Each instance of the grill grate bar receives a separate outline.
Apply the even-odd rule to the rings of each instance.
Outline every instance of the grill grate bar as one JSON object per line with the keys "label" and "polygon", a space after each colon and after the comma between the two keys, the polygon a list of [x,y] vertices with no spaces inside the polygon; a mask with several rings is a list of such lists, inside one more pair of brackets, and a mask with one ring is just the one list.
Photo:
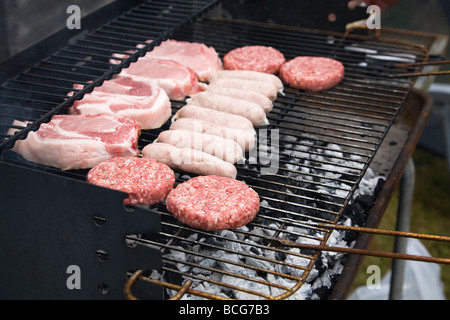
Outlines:
{"label": "grill grate bar", "polygon": [[120,32],[119,34],[123,35],[128,37],[129,32],[131,36],[138,37],[141,39],[143,38],[148,39],[153,39],[157,38],[160,33],[156,31],[152,32],[141,30],[136,30],[135,29],[132,35],[131,33],[133,30],[127,27],[123,27],[119,25],[108,25],[104,27],[100,30],[106,33],[117,34],[117,30],[121,31]]}
{"label": "grill grate bar", "polygon": [[[258,177],[251,176],[243,174],[240,174],[243,180],[253,181],[252,185],[259,185],[259,183],[266,183],[266,185],[272,185],[272,189],[266,188],[269,190],[273,190],[277,188],[277,187],[281,187],[285,186],[286,182],[283,183],[278,181],[267,181],[266,179],[262,179]],[[291,188],[304,192],[308,194],[314,194],[316,197],[322,194],[316,189],[309,188],[301,186],[295,185],[291,182]],[[343,204],[345,198],[338,195],[329,198],[337,199],[342,200],[338,203],[332,202],[324,202],[332,205],[339,206]],[[301,181],[297,179],[289,177],[285,177],[285,180],[289,181],[292,180],[297,181]],[[338,190],[344,191],[348,191],[348,189],[340,187],[337,187]],[[317,185],[320,186],[320,184]]]}
{"label": "grill grate bar", "polygon": [[136,49],[136,46],[126,45],[117,44],[117,43],[112,44],[111,42],[107,42],[103,41],[103,39],[94,40],[92,39],[88,39],[88,37],[79,40],[78,43],[82,43],[84,48],[108,48],[110,47],[112,49],[104,49],[109,51],[110,52],[118,53],[122,52],[126,52],[130,50]]}
{"label": "grill grate bar", "polygon": [[[297,124],[301,121],[306,124],[310,121],[312,123],[308,124],[308,128],[312,129],[317,128],[325,128],[328,130],[333,130],[344,134],[348,134],[355,135],[368,138],[374,138],[378,139],[384,131],[380,130],[367,129],[367,127],[360,126],[347,124],[345,125],[340,124],[333,121],[327,117],[326,120],[321,120],[321,119],[303,116],[298,116],[292,115],[289,117],[293,120],[285,120],[282,122],[286,123]],[[281,114],[275,111],[271,114],[275,117]],[[301,115],[309,115],[306,113],[302,112]],[[367,142],[367,140],[363,140],[360,142]],[[356,129],[362,129],[361,131],[357,131]],[[340,129],[344,127],[349,129]],[[379,133],[378,135],[372,133]],[[305,120],[304,122],[301,120]],[[356,130],[349,130],[354,129]]]}
{"label": "grill grate bar", "polygon": [[[46,101],[53,98],[57,98],[57,101],[65,97],[65,95],[63,95],[51,92],[42,92],[31,90],[27,90],[26,93],[28,94],[42,96],[46,96],[48,97]],[[22,95],[24,91],[20,88],[16,88],[10,85],[6,85],[8,86],[4,86],[5,92],[8,92],[12,94],[17,93],[21,94]],[[56,105],[59,102],[55,102]],[[32,100],[35,101],[39,101],[37,100]]]}
{"label": "grill grate bar", "polygon": [[[241,263],[224,258],[218,258],[213,256],[195,252],[185,249],[180,246],[176,246],[168,244],[161,244],[161,241],[153,241],[146,239],[142,239],[141,242],[151,246],[151,245],[156,246],[168,251],[176,251],[186,253],[196,254],[200,257],[212,259],[218,261],[235,265],[248,267]],[[165,236],[171,240],[176,239],[182,242],[190,242],[189,245],[193,247],[196,245],[205,247],[214,251],[222,250],[232,254],[236,252],[231,249],[225,248],[215,244],[196,241],[190,241],[188,238],[175,236],[171,234],[165,234],[162,231],[159,235],[163,237]],[[255,258],[272,263],[306,270],[306,268],[281,261],[264,257],[259,257],[250,251],[241,253],[241,256],[246,257]],[[274,271],[262,269],[255,266],[250,266],[251,269],[259,271],[268,272],[281,276],[285,276],[289,278],[297,280],[297,277],[291,276]],[[245,242],[234,238],[233,243],[238,244],[249,245]],[[218,244],[220,240],[229,240],[228,238],[218,236],[216,240]],[[253,248],[267,249],[267,246],[263,245],[257,246],[256,244]],[[273,246],[273,251],[282,252],[285,250],[274,247]],[[308,259],[309,256],[301,254],[297,255]],[[224,271],[216,269],[219,273]],[[202,268],[204,266],[193,265]],[[168,259],[167,254],[164,259]],[[179,261],[174,260],[178,263]]]}
{"label": "grill grate bar", "polygon": [[4,100],[23,101],[27,103],[31,103],[49,105],[53,106],[57,105],[57,103],[49,101],[40,100],[38,99],[34,99],[20,95],[21,96],[13,96],[5,94],[0,97],[1,100]]}
{"label": "grill grate bar", "polygon": [[[375,112],[379,112],[380,108],[382,113],[385,110],[388,110],[384,113],[391,117],[395,114],[395,110],[394,103],[390,105],[383,105],[381,100],[375,101],[378,103],[360,101],[362,95],[356,96],[358,95],[347,95],[349,94],[338,92],[340,93],[331,93],[328,95],[319,95],[307,94],[303,96],[313,101],[322,100],[334,101],[347,103],[350,101],[360,107],[356,107],[356,108],[372,110],[375,109],[374,113]],[[369,97],[368,100],[372,100]],[[388,111],[391,110],[391,112]]]}
{"label": "grill grate bar", "polygon": [[[396,113],[387,112],[377,109],[370,109],[358,106],[359,105],[352,105],[337,103],[338,99],[334,100],[330,99],[322,99],[320,103],[317,103],[317,100],[308,99],[308,96],[304,96],[306,97],[293,105],[299,105],[299,106],[317,109],[323,112],[330,113],[344,113],[349,116],[357,116],[360,111],[359,119],[360,117],[362,122],[364,118],[365,119],[372,119],[377,120],[388,121],[388,117],[392,116]],[[370,124],[370,120],[365,120],[366,122]],[[345,100],[341,100],[341,102],[345,103]],[[336,107],[336,111],[332,110]],[[354,121],[359,121],[357,120],[351,120]]]}
{"label": "grill grate bar", "polygon": [[[345,137],[337,137],[335,136],[331,133],[325,133],[330,129],[318,126],[312,126],[312,127],[320,129],[324,129],[324,132],[310,131],[306,129],[300,129],[293,127],[285,127],[287,129],[292,129],[298,131],[296,132],[309,133],[313,133],[317,136],[332,138],[335,138],[336,140],[343,141],[355,142],[356,143],[376,145],[376,141],[371,141],[362,139],[355,137],[343,136]],[[359,134],[348,130],[340,129],[334,129],[335,131],[343,133],[359,135]],[[296,121],[285,120],[282,122],[289,124],[296,124]],[[283,128],[283,126],[280,125],[276,125],[276,127]],[[355,146],[359,146],[356,144],[352,145]]]}
{"label": "grill grate bar", "polygon": [[76,70],[80,69],[88,71],[92,71],[94,75],[102,74],[105,70],[100,68],[87,66],[83,65],[79,65],[75,66],[72,64],[57,62],[50,60],[45,60],[42,65],[48,65],[52,67],[53,69],[62,68],[66,68],[72,70]]}
{"label": "grill grate bar", "polygon": [[[139,37],[127,34],[124,34],[115,32],[113,33],[102,29],[101,27],[100,29],[96,30],[92,33],[86,36],[87,39],[99,39],[103,41],[103,42],[114,43],[127,43],[127,46],[130,46],[134,47],[139,43],[144,43],[144,42],[149,39],[145,37]],[[132,40],[132,38],[134,38],[137,40]]]}
{"label": "grill grate bar", "polygon": [[33,67],[35,68],[30,69],[30,73],[35,73],[44,75],[49,74],[53,75],[60,76],[67,79],[68,76],[73,77],[85,78],[87,81],[91,79],[94,75],[91,74],[72,71],[63,70],[60,68],[39,67],[38,67]]}
{"label": "grill grate bar", "polygon": [[[25,74],[27,75],[23,75],[18,79],[27,78],[34,78],[38,79],[35,81],[41,81],[39,80],[48,81],[55,81],[55,83],[60,83],[58,84],[65,83],[69,83],[71,86],[74,82],[73,79],[63,78],[52,76],[29,73]],[[87,85],[88,83],[85,81],[75,81],[76,83],[81,84]],[[34,83],[38,83],[40,82],[36,82]],[[1,95],[0,98],[2,97]]]}
{"label": "grill grate bar", "polygon": [[[318,107],[314,100],[302,99],[302,103],[292,103],[293,106],[302,106],[302,112],[294,111],[290,111],[294,113],[296,112],[300,114],[315,116],[322,116],[327,113],[327,119],[343,120],[350,123],[362,124],[353,126],[359,127],[363,126],[364,130],[370,129],[369,125],[378,126],[382,127],[386,125],[386,119],[375,118],[371,120],[365,118],[372,118],[369,116],[361,117],[361,119],[355,119],[350,116],[355,116],[358,114],[356,112],[334,111],[330,108],[337,105],[323,100],[322,99],[321,104],[329,106],[326,108],[322,107]],[[278,106],[275,106],[273,112],[283,113],[282,107]],[[374,131],[383,132],[383,131],[378,129],[374,129]],[[306,104],[303,102],[310,102],[310,104]],[[361,110],[361,108],[357,108],[356,110]],[[281,109],[280,112],[276,110]],[[341,115],[344,113],[346,116]],[[382,120],[384,121],[377,121]]]}
{"label": "grill grate bar", "polygon": [[[356,163],[367,163],[368,159],[367,159],[368,156],[369,158],[370,154],[361,152],[359,152],[356,150],[352,150],[352,155],[355,156],[352,160]],[[300,142],[296,143],[296,145],[301,151],[302,148],[311,147],[311,145],[306,142]],[[325,152],[335,152],[336,150],[332,148],[326,146],[322,146],[319,148]],[[281,137],[280,138],[280,142],[284,143],[288,145],[290,144],[290,141]],[[285,145],[285,149],[287,150],[291,150],[292,149],[291,148]],[[374,150],[372,149],[367,149],[369,150],[369,152]],[[309,151],[313,153],[315,152],[313,151]],[[339,158],[342,159],[347,159],[345,158]],[[365,160],[361,158],[366,158]]]}

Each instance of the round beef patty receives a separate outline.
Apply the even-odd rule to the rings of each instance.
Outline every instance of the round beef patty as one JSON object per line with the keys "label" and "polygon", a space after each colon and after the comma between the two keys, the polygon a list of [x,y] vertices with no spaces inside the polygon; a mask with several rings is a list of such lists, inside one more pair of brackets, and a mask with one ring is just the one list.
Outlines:
{"label": "round beef patty", "polygon": [[230,51],[224,56],[223,60],[224,68],[231,70],[249,70],[273,74],[277,74],[282,64],[286,62],[284,55],[278,50],[274,48],[265,46],[244,46]]}
{"label": "round beef patty", "polygon": [[232,229],[240,227],[252,221],[259,210],[260,199],[257,193],[243,182],[230,178],[211,175],[207,176],[198,176],[180,184],[169,193],[166,200],[166,205],[169,212],[172,213],[177,220],[192,227],[208,230],[217,230]]}
{"label": "round beef patty", "polygon": [[129,194],[128,198],[124,199],[124,205],[151,205],[159,202],[164,199],[173,188],[175,181],[175,175],[173,170],[166,165],[155,160],[151,159],[136,157],[116,157],[107,161],[100,163],[89,171],[87,177],[87,182],[100,186],[125,192]]}
{"label": "round beef patty", "polygon": [[333,59],[321,57],[300,56],[302,57],[297,57],[287,62],[281,66],[279,76],[285,84],[294,88],[310,91],[319,91],[326,90],[338,84],[344,77],[344,67],[342,63]]}

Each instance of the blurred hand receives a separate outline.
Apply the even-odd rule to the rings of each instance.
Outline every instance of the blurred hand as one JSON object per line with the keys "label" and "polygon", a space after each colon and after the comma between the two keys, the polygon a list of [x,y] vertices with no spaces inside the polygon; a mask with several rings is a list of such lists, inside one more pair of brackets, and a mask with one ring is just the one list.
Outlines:
{"label": "blurred hand", "polygon": [[368,6],[372,5],[376,5],[379,6],[381,11],[387,8],[395,3],[399,1],[400,0],[349,0],[347,5],[350,10],[352,10],[363,3],[364,3]]}
{"label": "blurred hand", "polygon": [[352,10],[358,6],[362,3],[366,1],[362,0],[350,0],[347,5],[350,10]]}

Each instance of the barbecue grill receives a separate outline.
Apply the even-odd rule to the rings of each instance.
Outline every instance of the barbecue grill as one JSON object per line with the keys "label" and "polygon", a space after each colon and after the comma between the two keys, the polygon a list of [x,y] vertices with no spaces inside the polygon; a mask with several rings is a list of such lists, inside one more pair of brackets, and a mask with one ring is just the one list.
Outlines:
{"label": "barbecue grill", "polygon": [[[174,299],[270,299],[305,298],[344,299],[360,263],[361,255],[327,256],[327,250],[317,248],[332,241],[351,244],[355,248],[366,249],[372,235],[345,230],[345,226],[358,224],[348,215],[362,184],[370,173],[379,178],[372,189],[374,200],[357,218],[361,227],[376,228],[413,151],[431,108],[429,97],[414,89],[418,73],[425,67],[411,63],[430,61],[438,36],[383,30],[379,36],[367,30],[348,33],[247,19],[233,15],[235,4],[227,6],[227,2],[200,0],[188,1],[160,1],[114,2],[84,19],[82,25],[90,27],[81,31],[65,29],[1,64],[2,82],[0,89],[0,174],[2,255],[0,280],[3,298]],[[273,110],[268,116],[270,125],[257,129],[259,147],[238,165],[238,179],[247,182],[261,197],[261,209],[253,222],[239,229],[214,232],[199,230],[180,224],[167,211],[163,203],[147,207],[121,205],[126,194],[85,183],[87,170],[64,171],[28,162],[10,150],[16,141],[25,137],[56,114],[63,114],[72,103],[118,73],[161,42],[169,38],[203,43],[216,49],[220,56],[237,47],[248,45],[267,45],[281,50],[288,60],[301,55],[325,56],[341,61],[346,67],[346,78],[335,88],[322,92],[305,92],[286,87],[275,101]],[[323,292],[314,290],[313,280],[332,272],[336,272],[331,285]],[[159,132],[168,128],[167,124],[160,129],[143,131],[139,141],[140,148],[155,140]],[[193,175],[176,171],[176,184],[185,181]],[[116,53],[126,54],[118,64],[112,65],[109,60]],[[13,120],[31,121],[27,127],[12,127]],[[67,97],[76,82],[86,86]],[[172,101],[173,113],[182,107],[184,102]],[[305,245],[297,247],[286,242],[276,243],[276,239]],[[13,135],[7,134],[10,128],[20,129]],[[79,278],[82,287],[73,287]],[[406,36],[422,42],[407,41]]]}

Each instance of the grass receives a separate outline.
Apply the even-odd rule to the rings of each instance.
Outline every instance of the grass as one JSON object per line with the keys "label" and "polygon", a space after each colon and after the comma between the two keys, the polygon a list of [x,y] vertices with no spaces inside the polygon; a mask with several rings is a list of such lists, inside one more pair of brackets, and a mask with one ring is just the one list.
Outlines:
{"label": "grass", "polygon": [[[416,173],[414,198],[412,207],[410,232],[450,236],[450,199],[449,195],[450,185],[450,173],[447,167],[446,160],[423,149],[417,148],[413,155]],[[353,288],[365,285],[368,276],[365,271],[369,265],[378,265],[383,275],[391,269],[391,259],[372,257],[365,257],[360,270],[356,277]],[[382,229],[395,230],[398,200],[398,191],[397,189],[384,215],[379,228]],[[444,242],[425,240],[421,240],[422,243],[433,257],[450,258],[450,244]],[[393,237],[375,236],[368,249],[386,251],[392,251],[394,243]],[[441,277],[444,287],[444,295],[448,301],[450,298],[450,265],[441,264]]]}

